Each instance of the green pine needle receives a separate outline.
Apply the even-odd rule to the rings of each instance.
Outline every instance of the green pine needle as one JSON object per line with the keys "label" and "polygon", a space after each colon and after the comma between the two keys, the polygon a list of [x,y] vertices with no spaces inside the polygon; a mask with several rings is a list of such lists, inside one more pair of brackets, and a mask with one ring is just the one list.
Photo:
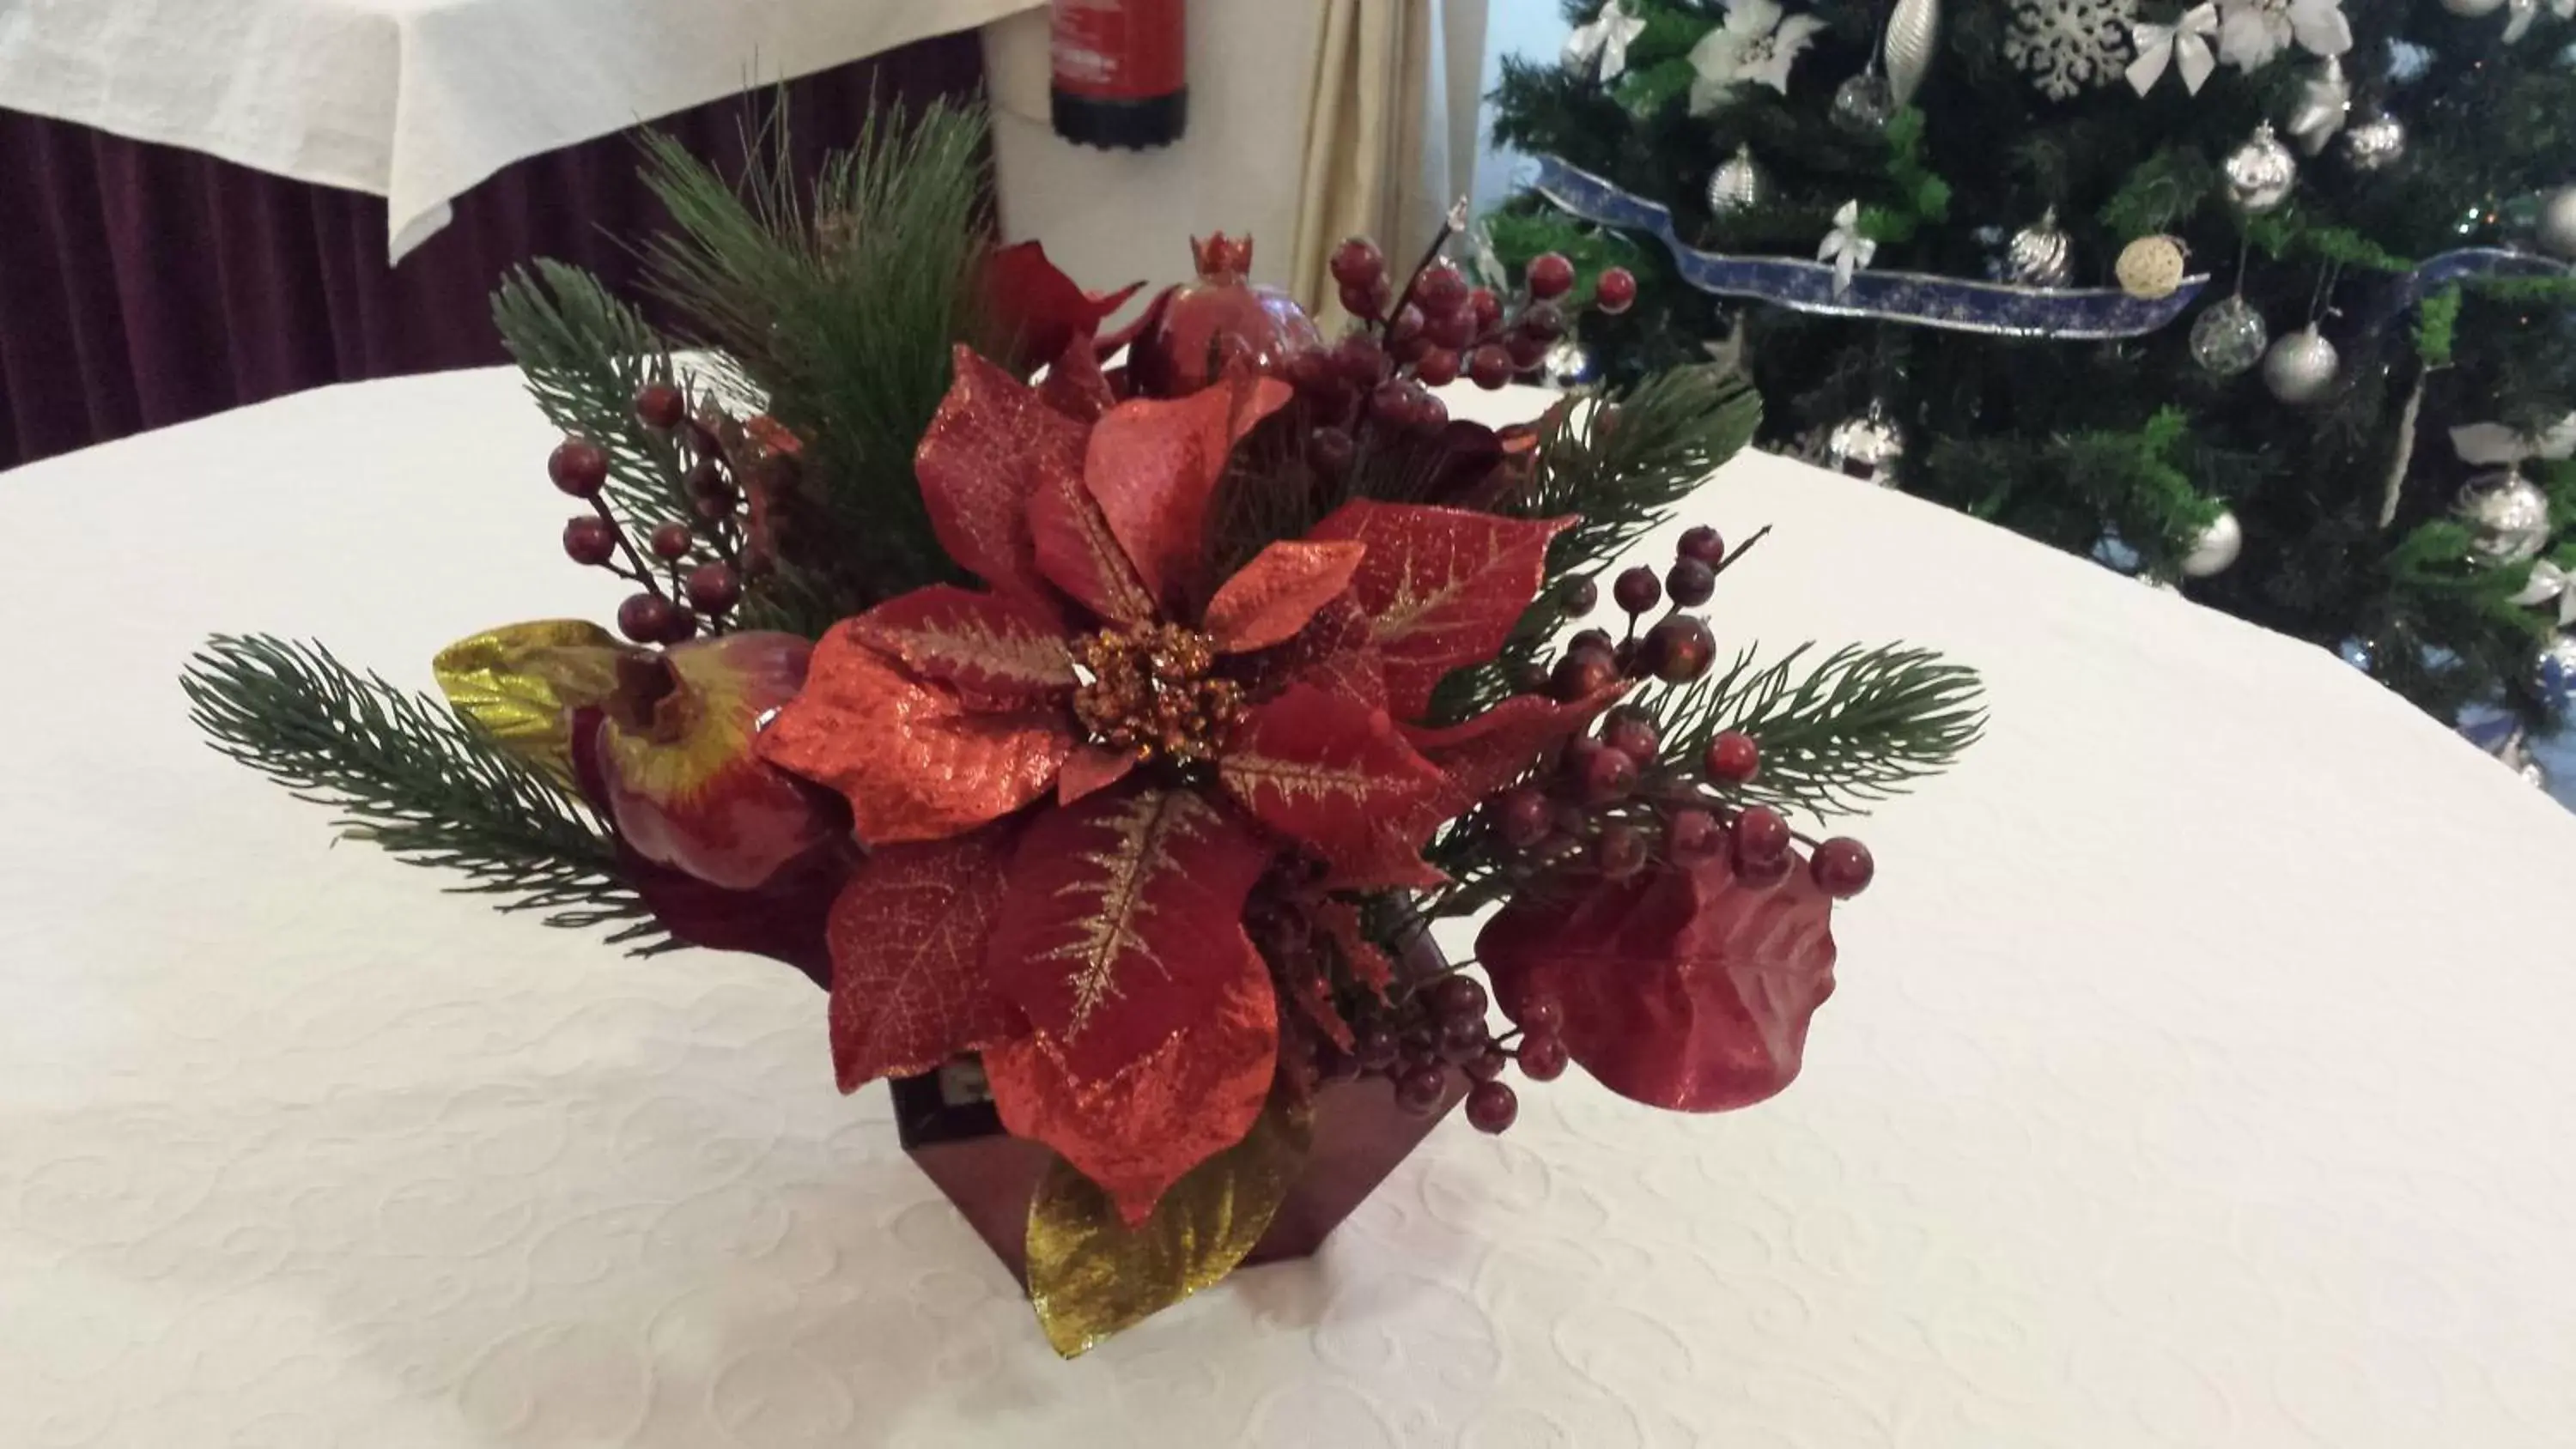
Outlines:
{"label": "green pine needle", "polygon": [[677,446],[643,426],[635,411],[635,396],[648,383],[673,381],[667,345],[643,318],[586,271],[549,259],[539,259],[533,270],[513,269],[495,292],[491,304],[496,329],[522,372],[530,394],[556,429],[591,440],[606,452],[611,464],[607,496],[635,537],[641,537],[665,522],[693,523]]}

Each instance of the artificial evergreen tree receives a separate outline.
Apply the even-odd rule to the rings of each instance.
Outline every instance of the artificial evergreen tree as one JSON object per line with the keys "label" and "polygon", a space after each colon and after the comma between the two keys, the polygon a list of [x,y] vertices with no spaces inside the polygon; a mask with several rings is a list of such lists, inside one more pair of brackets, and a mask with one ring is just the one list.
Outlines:
{"label": "artificial evergreen tree", "polygon": [[[1597,210],[1544,183],[1485,222],[1502,266],[1551,250],[1637,273],[1642,297],[1624,316],[1585,318],[1583,349],[1615,379],[1739,348],[1765,401],[1768,446],[1883,473],[1883,481],[2182,588],[2196,600],[2333,649],[2441,718],[2496,705],[2536,730],[2576,702],[2576,640],[2563,571],[2576,567],[2576,467],[2565,461],[2576,403],[2576,279],[2576,7],[2563,0],[2026,0],[1972,6],[1952,0],[1571,0],[1575,36],[1562,62],[1509,61],[1497,97],[1496,140],[1670,211],[1671,237],[1595,225]],[[1832,316],[1840,285],[1788,300],[1758,284],[1713,296],[1684,275],[1706,255],[1810,260],[1842,243],[1860,272],[2005,284],[1939,326],[1920,315]],[[2157,322],[2124,337],[2082,337],[2029,322],[2031,297],[2099,287],[2110,305],[2150,299],[2172,281],[2172,240],[2190,272]]]}

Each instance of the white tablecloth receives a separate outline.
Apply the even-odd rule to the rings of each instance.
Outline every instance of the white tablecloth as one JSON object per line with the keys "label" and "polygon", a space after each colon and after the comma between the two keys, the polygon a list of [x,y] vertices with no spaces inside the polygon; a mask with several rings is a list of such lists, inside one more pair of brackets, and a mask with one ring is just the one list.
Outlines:
{"label": "white tablecloth", "polygon": [[387,197],[393,260],[448,223],[450,200],[506,165],[742,90],[836,66],[928,36],[978,26],[1044,0],[9,0],[0,6],[0,106],[76,122],[126,137],[184,147],[282,176]]}
{"label": "white tablecloth", "polygon": [[1690,513],[1735,537],[1777,523],[1712,607],[1721,639],[1920,640],[1987,671],[1995,724],[1961,769],[1859,826],[1882,862],[1877,886],[1841,914],[1842,988],[1817,1019],[1804,1081],[1761,1109],[1699,1120],[1635,1108],[1576,1078],[1526,1090],[1520,1126],[1496,1140],[1448,1123],[1313,1261],[1257,1269],[1068,1365],[1049,1354],[1010,1281],[895,1148],[883,1093],[834,1094],[820,996],[782,966],[697,953],[637,963],[485,908],[361,846],[328,847],[324,819],[196,742],[172,676],[206,630],[290,630],[422,686],[433,649],[483,624],[609,607],[614,592],[559,560],[546,430],[504,373],[466,373],[327,390],[0,474],[13,538],[0,786],[0,1444],[32,1446],[811,1445],[1957,1446],[1961,1449],[2565,1446],[2576,1422],[2575,954],[2567,947],[2576,819],[2335,660],[1928,505],[1771,458],[1731,465]]}

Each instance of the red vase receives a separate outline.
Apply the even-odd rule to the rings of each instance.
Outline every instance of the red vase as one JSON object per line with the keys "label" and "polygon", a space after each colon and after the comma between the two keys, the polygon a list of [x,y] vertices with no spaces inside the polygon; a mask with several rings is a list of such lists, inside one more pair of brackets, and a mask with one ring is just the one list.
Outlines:
{"label": "red vase", "polygon": [[[1016,1278],[1026,1283],[1026,1237],[1030,1203],[1053,1154],[1043,1144],[1006,1134],[984,1088],[979,1066],[960,1061],[929,1075],[890,1081],[902,1147]],[[1395,1104],[1391,1082],[1379,1077],[1325,1085],[1316,1093],[1312,1143],[1305,1168],[1245,1265],[1311,1255],[1463,1098],[1470,1084],[1453,1072],[1451,1089],[1431,1113],[1411,1113]]]}

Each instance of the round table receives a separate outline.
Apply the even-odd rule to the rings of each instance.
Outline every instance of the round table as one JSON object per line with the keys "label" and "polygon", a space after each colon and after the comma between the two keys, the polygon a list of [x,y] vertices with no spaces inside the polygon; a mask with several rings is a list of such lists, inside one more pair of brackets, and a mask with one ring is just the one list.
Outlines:
{"label": "round table", "polygon": [[[10,993],[0,1026],[0,1443],[410,1446],[1028,1444],[2024,1446],[2562,1445],[2576,1420],[2576,1177],[2561,1129],[2576,1113],[2566,887],[2576,880],[2576,819],[2335,659],[1915,500],[1768,457],[1731,464],[1682,520],[1778,531],[1725,580],[1710,613],[1723,641],[1919,641],[1986,672],[1994,723],[1957,771],[1861,822],[1881,878],[1840,916],[1842,989],[1817,1019],[1804,1080],[1770,1105],[1703,1119],[1647,1111],[1573,1076],[1526,1092],[1519,1126],[1493,1140],[1447,1123],[1314,1260],[1253,1270],[1069,1364],[1052,1357],[1009,1278],[896,1149],[883,1092],[834,1093],[820,996],[783,966],[697,952],[640,962],[490,910],[364,847],[329,848],[326,819],[196,741],[173,677],[207,631],[308,633],[410,685],[449,639],[503,621],[608,610],[614,591],[559,559],[544,426],[506,372],[467,372],[314,392],[0,475],[16,538],[0,753],[9,768],[0,898]],[[1538,394],[1460,404],[1527,416]]]}

